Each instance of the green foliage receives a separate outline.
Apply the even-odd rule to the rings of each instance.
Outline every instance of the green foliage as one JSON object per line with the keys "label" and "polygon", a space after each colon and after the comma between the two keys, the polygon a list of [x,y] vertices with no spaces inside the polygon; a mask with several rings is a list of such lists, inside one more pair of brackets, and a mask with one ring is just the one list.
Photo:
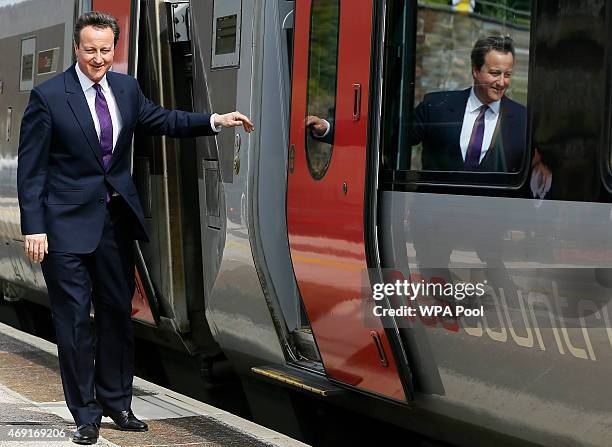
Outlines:
{"label": "green foliage", "polygon": [[[529,26],[530,20],[531,0],[476,0],[475,5],[475,13],[494,20],[504,23],[508,23],[523,26]],[[419,0],[418,3],[421,6],[445,6],[450,8],[452,4],[452,0]]]}
{"label": "green foliage", "polygon": [[335,104],[336,76],[338,44],[339,4],[338,0],[314,0],[312,6],[312,16],[310,40],[308,95],[309,99],[308,112],[310,114],[324,117]]}
{"label": "green foliage", "polygon": [[450,0],[421,0],[417,3],[425,5],[433,5],[448,6],[452,3],[451,2]]}

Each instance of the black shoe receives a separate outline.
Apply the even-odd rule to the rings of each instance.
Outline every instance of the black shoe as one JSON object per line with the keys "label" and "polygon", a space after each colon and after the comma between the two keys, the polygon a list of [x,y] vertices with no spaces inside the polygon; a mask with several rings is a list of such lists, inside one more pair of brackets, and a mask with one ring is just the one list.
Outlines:
{"label": "black shoe", "polygon": [[99,426],[95,423],[90,423],[79,426],[73,435],[72,442],[79,444],[91,445],[96,443],[98,439],[99,433]]}
{"label": "black shoe", "polygon": [[120,429],[125,431],[144,432],[148,430],[147,424],[137,419],[131,410],[126,410],[118,412],[108,411],[108,410],[104,412],[104,416],[110,417],[113,421]]}

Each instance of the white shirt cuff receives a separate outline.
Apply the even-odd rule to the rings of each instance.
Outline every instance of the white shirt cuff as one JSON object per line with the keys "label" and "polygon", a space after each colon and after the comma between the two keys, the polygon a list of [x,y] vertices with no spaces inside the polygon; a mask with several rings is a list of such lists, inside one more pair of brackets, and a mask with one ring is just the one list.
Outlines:
{"label": "white shirt cuff", "polygon": [[219,115],[215,113],[213,113],[210,118],[210,125],[214,132],[218,133],[222,130],[222,126],[220,125],[217,127],[215,127],[214,122],[214,118]]}
{"label": "white shirt cuff", "polygon": [[321,119],[324,123],[326,125],[326,129],[324,133],[322,134],[317,134],[313,132],[313,136],[316,138],[322,138],[326,137],[329,133],[331,128],[331,124],[326,120],[325,119]]}

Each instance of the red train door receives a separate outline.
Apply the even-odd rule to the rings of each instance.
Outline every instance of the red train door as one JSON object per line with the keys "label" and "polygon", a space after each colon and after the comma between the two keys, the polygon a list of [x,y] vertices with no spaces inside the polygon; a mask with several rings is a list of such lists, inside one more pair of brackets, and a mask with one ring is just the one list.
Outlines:
{"label": "red train door", "polygon": [[[130,57],[130,42],[133,31],[132,26],[137,18],[132,15],[138,9],[132,6],[133,0],[94,0],[92,3],[92,10],[105,12],[111,14],[117,19],[120,29],[120,37],[115,49],[115,53],[112,70],[116,72],[127,74],[134,74],[128,73]],[[139,271],[137,266],[135,271],[136,281],[136,286],[134,295],[132,299],[132,318],[138,320],[151,324],[156,324],[156,320]]]}
{"label": "red train door", "polygon": [[111,14],[117,19],[120,29],[120,39],[116,45],[113,66],[113,71],[128,74],[130,37],[132,32],[131,26],[133,22],[132,11],[132,0],[93,0],[92,5],[92,10],[105,12]]}
{"label": "red train door", "polygon": [[328,376],[346,384],[398,400],[406,399],[387,337],[379,321],[366,323],[361,295],[362,281],[367,278],[364,233],[364,206],[369,87],[373,5],[371,0],[301,0],[296,2],[294,56],[287,203],[287,220],[290,248],[295,275],[306,311]]}

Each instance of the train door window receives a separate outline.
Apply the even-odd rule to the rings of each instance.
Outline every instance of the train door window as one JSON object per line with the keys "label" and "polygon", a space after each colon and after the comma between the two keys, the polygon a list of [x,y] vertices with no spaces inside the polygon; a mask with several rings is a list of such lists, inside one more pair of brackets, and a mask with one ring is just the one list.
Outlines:
{"label": "train door window", "polygon": [[305,143],[307,163],[311,176],[316,180],[322,179],[327,171],[332,156],[334,136],[334,124],[336,97],[339,21],[340,13],[339,0],[312,0],[309,48],[309,59],[307,93],[307,110],[306,125],[309,129],[305,134]]}
{"label": "train door window", "polygon": [[88,12],[92,10],[92,0],[81,0],[80,5],[80,11],[79,15],[84,14],[82,13]]}
{"label": "train door window", "polygon": [[417,0],[408,1],[390,0],[387,9],[383,75],[382,164],[384,169],[383,182],[409,183],[512,186],[519,183],[527,158],[527,103],[531,10],[532,0]]}
{"label": "train door window", "polygon": [[21,40],[21,52],[20,87],[20,91],[28,91],[32,89],[34,84],[34,79],[35,63],[34,59],[36,43],[36,38],[34,37]]}

